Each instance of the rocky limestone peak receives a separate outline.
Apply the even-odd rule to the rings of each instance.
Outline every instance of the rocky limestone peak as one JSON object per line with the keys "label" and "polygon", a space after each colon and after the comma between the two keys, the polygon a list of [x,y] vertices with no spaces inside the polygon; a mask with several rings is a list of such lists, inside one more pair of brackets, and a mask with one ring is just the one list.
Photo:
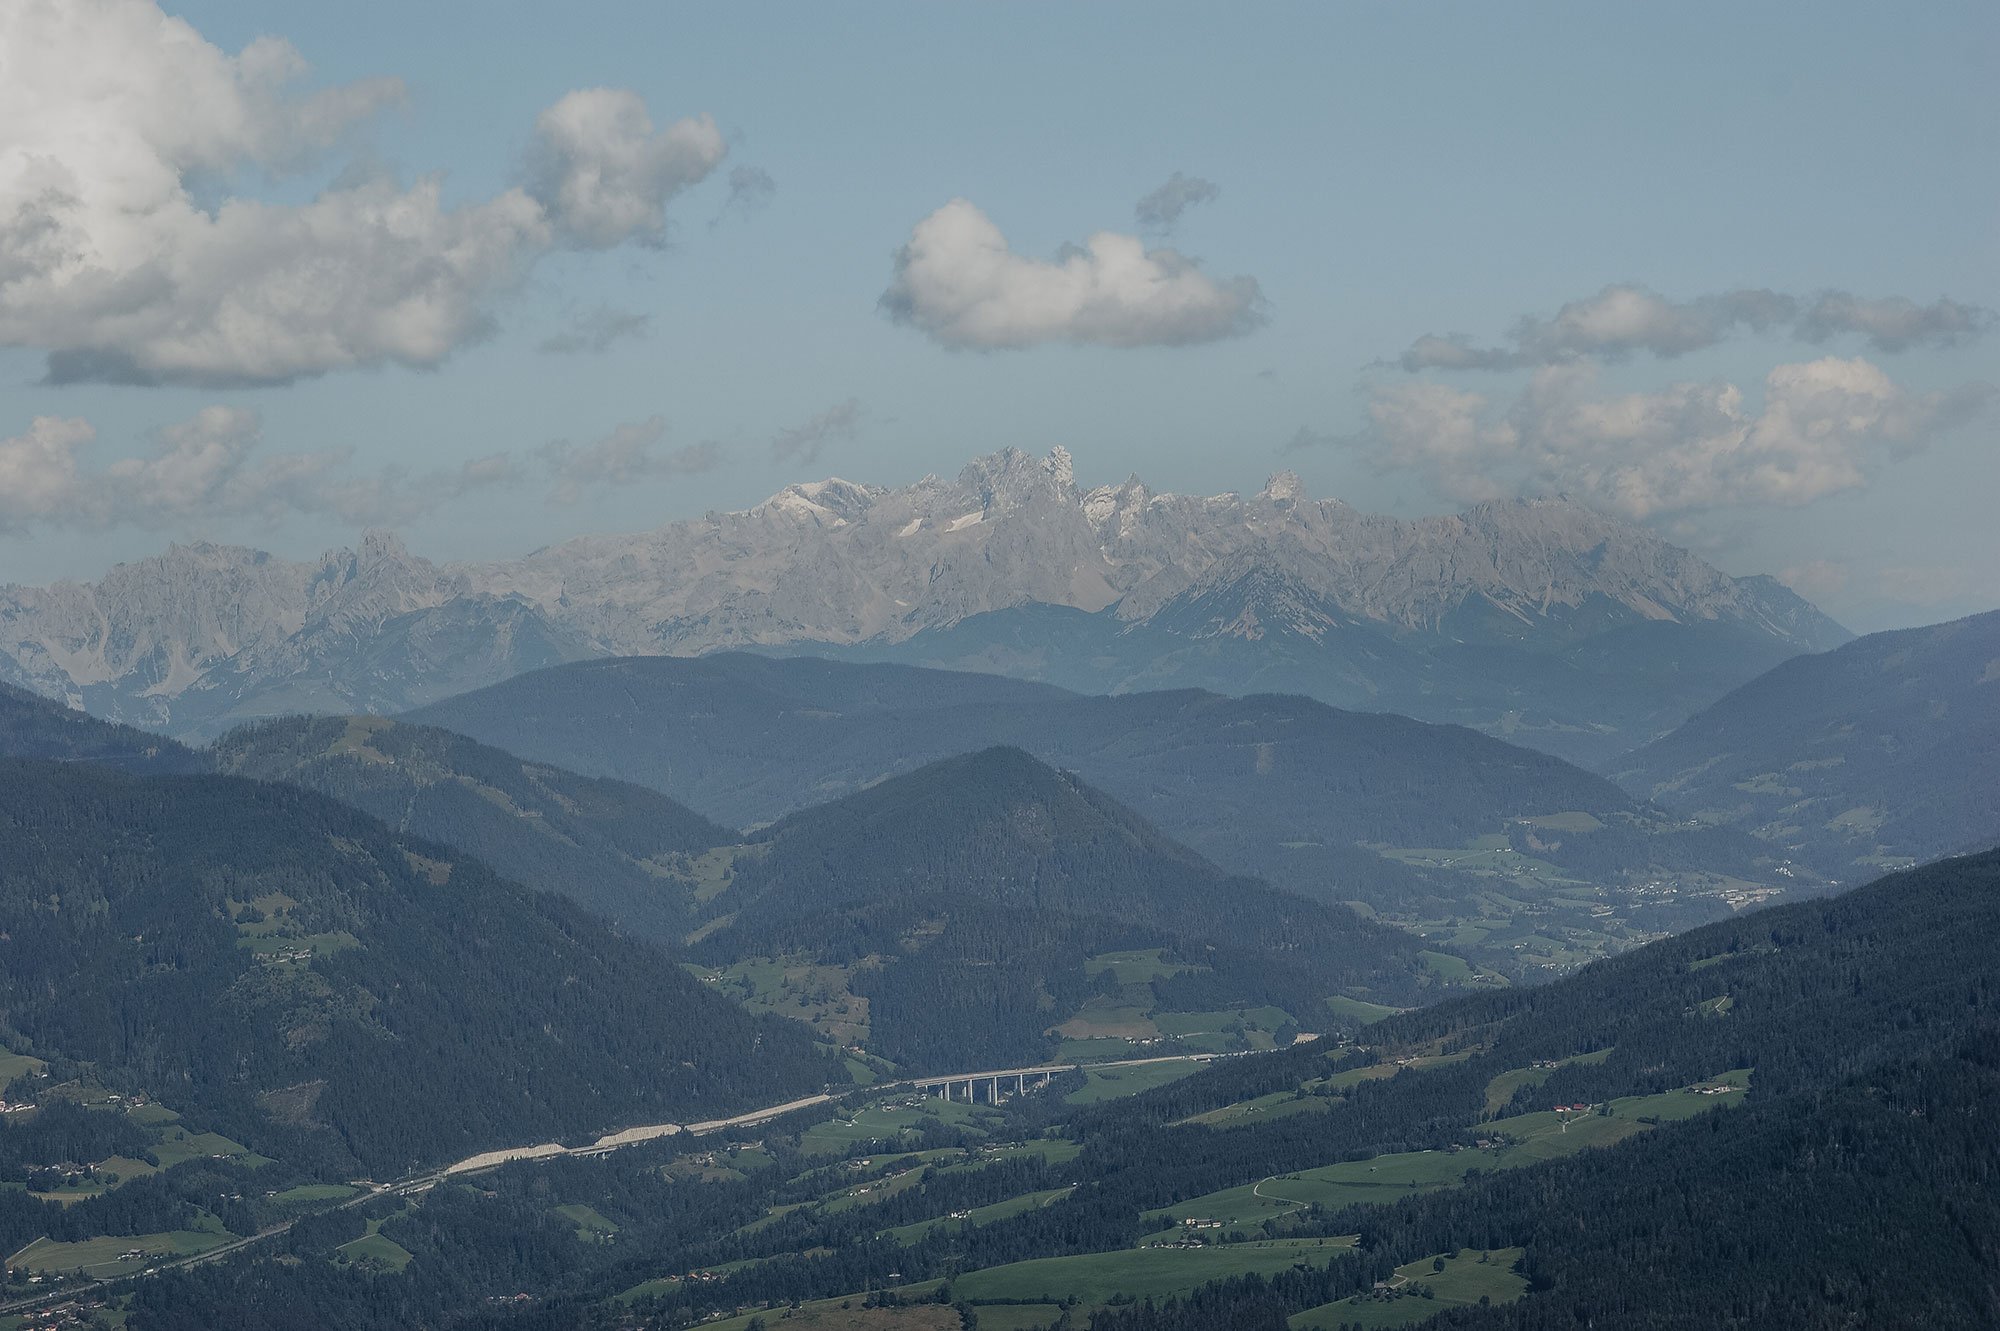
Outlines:
{"label": "rocky limestone peak", "polygon": [[1307,498],[1308,494],[1301,478],[1294,472],[1287,470],[1273,474],[1257,497],[1261,501],[1276,503],[1289,503]]}
{"label": "rocky limestone peak", "polygon": [[1067,449],[1060,445],[1055,445],[1043,465],[1058,486],[1074,490],[1075,482],[1072,456]]}
{"label": "rocky limestone peak", "polygon": [[977,499],[987,514],[1046,505],[1073,507],[1079,503],[1070,455],[1062,448],[1055,449],[1047,459],[1038,459],[1018,448],[1009,447],[966,464],[958,479],[959,486]]}
{"label": "rocky limestone peak", "polygon": [[358,553],[360,563],[371,564],[390,560],[404,561],[409,558],[407,549],[397,533],[392,530],[378,527],[370,527],[364,531]]}

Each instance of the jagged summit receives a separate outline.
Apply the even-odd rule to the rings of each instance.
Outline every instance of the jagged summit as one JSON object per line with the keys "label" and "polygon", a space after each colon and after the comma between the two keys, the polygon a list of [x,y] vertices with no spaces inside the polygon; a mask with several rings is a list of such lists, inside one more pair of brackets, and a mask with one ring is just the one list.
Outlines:
{"label": "jagged summit", "polygon": [[[1426,712],[1423,697],[1463,698],[1471,684],[1435,659],[1464,645],[1552,654],[1649,625],[1736,635],[1715,693],[1687,700],[1689,712],[1787,655],[1834,646],[1848,635],[1770,579],[1733,579],[1654,534],[1561,498],[1481,504],[1462,513],[1401,521],[1310,496],[1298,476],[1280,471],[1254,496],[1157,493],[1136,475],[1117,486],[1079,487],[1073,457],[1059,446],[1041,458],[1012,447],[968,462],[956,477],[883,488],[837,478],[788,485],[760,504],[631,535],[584,536],[511,560],[442,566],[411,554],[390,531],[368,530],[357,547],[296,563],[238,547],[195,545],[115,568],[97,583],[0,588],[0,677],[131,722],[193,735],[278,708],[355,710],[413,704],[542,664],[594,655],[696,654],[724,648],[869,652],[937,664],[965,664],[1100,690],[1191,683],[1227,690],[1280,685],[1345,705],[1392,707],[1489,726],[1546,708],[1534,685],[1496,684],[1474,714]],[[1226,640],[1288,652],[1286,669],[1188,653],[1188,642]],[[1314,666],[1311,652],[1354,637],[1332,629],[1357,626],[1380,638],[1367,661]],[[1631,720],[1584,714],[1563,720],[1564,734]]]}

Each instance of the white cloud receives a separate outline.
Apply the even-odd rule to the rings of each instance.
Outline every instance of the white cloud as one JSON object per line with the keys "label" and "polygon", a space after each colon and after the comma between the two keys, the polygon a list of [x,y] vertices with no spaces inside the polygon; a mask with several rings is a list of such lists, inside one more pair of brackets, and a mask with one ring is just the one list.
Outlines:
{"label": "white cloud", "polygon": [[1594,396],[1596,369],[1588,363],[1539,369],[1527,388],[1497,417],[1487,396],[1429,383],[1392,384],[1377,390],[1369,403],[1371,429],[1358,441],[1378,467],[1421,472],[1442,493],[1462,502],[1523,491],[1563,492],[1634,520],[1746,504],[1800,505],[1860,485],[1879,458],[1905,456],[1979,411],[1995,391],[1982,383],[1950,393],[1916,393],[1901,387],[1867,360],[1831,358],[1778,366],[1766,377],[1762,410],[1750,411],[1738,386],[1724,382],[1687,382],[1652,392]]}
{"label": "white cloud", "polygon": [[[0,45],[8,66],[0,84],[0,344],[48,348],[50,379],[252,386],[382,361],[429,368],[491,327],[490,305],[557,243],[589,247],[660,235],[667,200],[720,158],[721,141],[705,116],[654,130],[635,94],[603,89],[571,94],[545,112],[536,129],[542,199],[522,189],[446,208],[439,176],[404,187],[385,177],[341,179],[306,204],[277,205],[229,192],[242,174],[295,172],[337,145],[351,128],[404,96],[400,82],[381,78],[305,95],[287,91],[306,66],[289,44],[267,36],[230,57],[148,0],[29,0],[0,7]],[[197,204],[190,187],[222,188],[225,198],[211,210]]]}
{"label": "white cloud", "polygon": [[1898,352],[1917,347],[1951,347],[1975,340],[1993,325],[1993,312],[1942,298],[1925,307],[1902,296],[1867,301],[1836,290],[1819,295],[1802,311],[1794,331],[1805,340],[1818,343],[1846,333],[1860,333],[1879,351]]}
{"label": "white cloud", "polygon": [[504,455],[475,460],[456,469],[416,477],[400,467],[360,475],[349,471],[350,448],[278,455],[252,466],[252,455],[261,441],[261,424],[255,412],[216,406],[154,431],[151,456],[120,459],[97,471],[85,468],[81,454],[95,442],[95,431],[84,419],[36,418],[24,434],[0,440],[0,531],[16,532],[43,526],[98,530],[126,524],[155,528],[245,518],[273,521],[295,513],[328,515],[359,525],[407,521],[469,491],[511,479],[511,466]]}
{"label": "white cloud", "polygon": [[801,425],[780,431],[772,440],[771,449],[774,459],[807,463],[817,460],[825,443],[838,439],[852,439],[865,411],[858,400],[850,398],[823,411]]}
{"label": "white cloud", "polygon": [[1431,383],[1388,384],[1372,395],[1368,407],[1375,450],[1373,460],[1381,469],[1412,469],[1427,473],[1442,492],[1458,502],[1478,502],[1500,498],[1509,492],[1509,486],[1491,473],[1494,462],[1511,462],[1519,448],[1519,433],[1510,423],[1484,423],[1490,401],[1485,396]]}
{"label": "white cloud", "polygon": [[1976,339],[1993,324],[1992,312],[1942,298],[1926,308],[1900,296],[1870,301],[1832,290],[1806,300],[1765,289],[1742,289],[1676,303],[1637,285],[1608,285],[1592,297],[1567,303],[1551,318],[1524,317],[1508,335],[1508,346],[1478,346],[1463,335],[1425,334],[1400,356],[1399,365],[1412,372],[1430,369],[1509,369],[1565,363],[1583,357],[1615,359],[1641,352],[1668,359],[1714,345],[1741,328],[1755,333],[1781,328],[1797,339],[1816,344],[1858,333],[1877,351],[1898,352],[1917,347],[1949,347]]}
{"label": "white cloud", "polygon": [[1138,201],[1135,207],[1135,217],[1142,228],[1164,233],[1172,230],[1181,216],[1188,208],[1215,200],[1220,194],[1219,186],[1202,178],[1186,176],[1177,171],[1165,183]]}
{"label": "white cloud", "polygon": [[603,249],[633,238],[655,243],[665,239],[665,205],[675,194],[706,177],[727,152],[720,132],[709,115],[680,120],[657,132],[641,97],[628,89],[596,88],[569,93],[538,116],[533,191],[566,241],[581,248]]}
{"label": "white cloud", "polygon": [[553,441],[536,451],[556,483],[550,497],[555,503],[576,503],[586,487],[603,485],[628,486],[650,476],[699,473],[714,469],[720,452],[714,442],[703,442],[668,452],[655,451],[667,433],[663,416],[655,415],[643,421],[622,423],[601,439],[579,448],[566,440]]}
{"label": "white cloud", "polygon": [[981,349],[1023,348],[1050,340],[1127,347],[1202,343],[1248,331],[1258,322],[1259,289],[1251,277],[1212,281],[1191,261],[1171,249],[1146,250],[1138,238],[1101,231],[1052,262],[1015,255],[999,229],[971,202],[956,198],[916,225],[908,243],[897,253],[895,277],[880,303],[895,320],[918,328],[946,347]]}

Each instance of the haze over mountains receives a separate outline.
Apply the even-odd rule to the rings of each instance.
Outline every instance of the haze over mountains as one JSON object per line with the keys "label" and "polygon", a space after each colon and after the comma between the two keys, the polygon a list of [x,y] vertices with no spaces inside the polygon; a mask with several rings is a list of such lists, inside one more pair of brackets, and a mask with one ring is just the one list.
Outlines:
{"label": "haze over mountains", "polygon": [[754,509],[671,524],[648,534],[584,537],[513,560],[437,567],[384,533],[307,563],[238,548],[192,545],[113,570],[96,583],[0,590],[0,670],[7,679],[119,719],[201,739],[242,719],[297,711],[392,712],[557,662],[614,654],[693,654],[731,647],[858,656],[997,671],[1095,692],[1194,685],[1232,693],[1291,690],[1343,705],[1465,723],[1582,760],[1601,760],[1655,735],[1784,658],[1845,642],[1845,631],[1770,578],[1733,579],[1649,532],[1564,500],[1484,504],[1457,516],[1398,521],[1306,496],[1296,478],[1280,474],[1255,497],[1157,495],[1137,479],[1084,491],[1063,449],[1039,460],[1011,448],[969,463],[957,478],[886,489],[833,480],[789,486]]}
{"label": "haze over mountains", "polygon": [[1782,857],[1738,830],[1691,828],[1562,760],[1467,730],[1390,715],[1345,712],[1299,696],[1261,695],[1237,699],[1191,690],[1090,697],[988,675],[723,653],[697,659],[641,658],[580,663],[539,671],[414,712],[408,719],[459,731],[530,759],[650,786],[729,824],[763,823],[938,759],[991,745],[1015,745],[1090,781],[1219,863],[1323,901],[1344,901],[1452,943],[1509,972],[1575,962],[1809,881],[1774,873]]}
{"label": "haze over mountains", "polygon": [[1877,871],[2000,842],[2000,611],[1938,625],[1869,635],[1826,654],[1792,659],[1725,697],[1670,734],[1623,757],[1610,769],[1628,789],[1712,824],[1742,828],[1831,877],[1853,881]]}

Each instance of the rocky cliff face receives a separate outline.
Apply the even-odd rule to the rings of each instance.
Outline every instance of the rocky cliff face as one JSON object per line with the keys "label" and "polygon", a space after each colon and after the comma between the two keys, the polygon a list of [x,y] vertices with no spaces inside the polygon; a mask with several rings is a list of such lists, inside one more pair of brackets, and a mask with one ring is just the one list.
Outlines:
{"label": "rocky cliff face", "polygon": [[[1232,689],[1281,686],[1336,701],[1536,730],[1546,682],[1496,682],[1519,665],[1472,660],[1482,651],[1556,658],[1622,634],[1660,644],[1678,627],[1722,654],[1725,684],[1689,704],[1690,711],[1784,656],[1838,645],[1847,634],[1769,579],[1735,580],[1648,532],[1562,500],[1483,505],[1460,515],[1402,521],[1307,497],[1296,477],[1281,473],[1255,497],[1154,494],[1138,478],[1083,492],[1061,448],[1041,460],[1011,449],[972,462],[956,477],[885,490],[835,479],[789,486],[758,506],[633,535],[584,537],[515,560],[441,567],[411,555],[386,533],[304,564],[238,548],[193,545],[114,570],[98,583],[0,589],[0,676],[119,719],[199,736],[245,716],[304,710],[396,709],[557,661],[595,654],[694,654],[721,648],[812,650],[998,668],[1102,690],[1174,682]],[[1610,727],[1622,740],[1633,719],[1551,721],[1553,731]]]}

